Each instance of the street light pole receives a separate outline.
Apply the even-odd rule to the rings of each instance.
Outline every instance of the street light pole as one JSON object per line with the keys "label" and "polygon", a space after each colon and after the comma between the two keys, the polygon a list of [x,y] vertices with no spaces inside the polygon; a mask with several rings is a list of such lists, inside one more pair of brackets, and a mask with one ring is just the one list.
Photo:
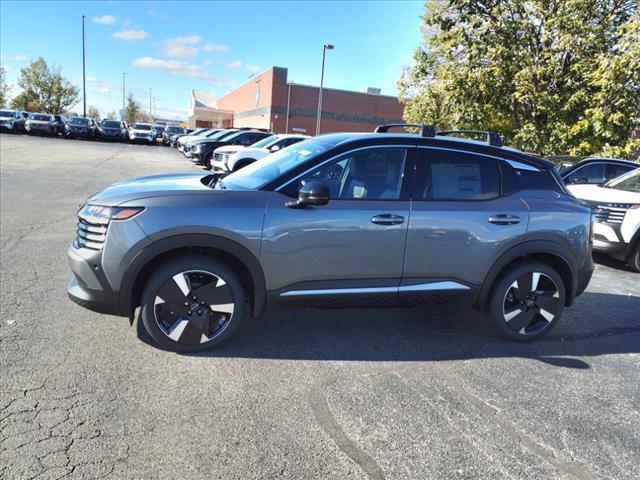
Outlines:
{"label": "street light pole", "polygon": [[291,82],[289,82],[288,85],[287,110],[286,108],[285,132],[286,135],[288,133],[289,123],[290,108],[291,90]]}
{"label": "street light pole", "polygon": [[123,72],[122,77],[122,107],[123,113],[124,115],[125,105],[125,80],[126,72]]}
{"label": "street light pole", "polygon": [[86,16],[82,15],[82,53],[83,75],[83,116],[86,117],[86,81],[85,58],[85,20]]}
{"label": "street light pole", "polygon": [[320,135],[320,127],[322,110],[323,90],[324,69],[325,65],[326,50],[331,50],[335,47],[330,44],[324,44],[323,47],[322,64],[321,75],[321,79],[319,91],[319,97],[317,117],[316,128],[316,135]]}
{"label": "street light pole", "polygon": [[149,114],[152,118],[152,88],[150,88],[149,91]]}

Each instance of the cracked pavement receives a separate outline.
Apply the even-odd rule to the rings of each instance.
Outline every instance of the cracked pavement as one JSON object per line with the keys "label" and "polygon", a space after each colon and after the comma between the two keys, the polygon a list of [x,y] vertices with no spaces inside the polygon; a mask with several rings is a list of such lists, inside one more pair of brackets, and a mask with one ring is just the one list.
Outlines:
{"label": "cracked pavement", "polygon": [[245,325],[236,337],[217,351],[194,355],[179,355],[155,349],[137,324],[85,310],[67,300],[66,247],[75,234],[75,211],[90,194],[119,179],[165,171],[198,170],[187,160],[169,148],[0,135],[0,261],[0,479],[186,478],[393,479],[640,479],[640,276],[609,259],[599,258],[593,282],[547,339],[529,344],[513,343],[496,338],[481,315],[457,305],[414,309],[273,311]]}

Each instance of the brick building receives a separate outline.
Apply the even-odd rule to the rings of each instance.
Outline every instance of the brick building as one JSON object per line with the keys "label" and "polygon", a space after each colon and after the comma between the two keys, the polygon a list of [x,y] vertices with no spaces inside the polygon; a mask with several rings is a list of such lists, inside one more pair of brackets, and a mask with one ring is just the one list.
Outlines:
{"label": "brick building", "polygon": [[[315,134],[318,103],[319,87],[298,84],[287,81],[287,68],[272,67],[264,72],[253,77],[242,85],[213,102],[209,97],[206,106],[202,100],[207,95],[197,91],[192,92],[192,106],[189,121],[189,127],[225,126],[250,127],[270,129],[277,133],[297,133]],[[321,126],[321,133],[341,131],[371,131],[377,124],[402,122],[403,106],[396,97],[381,95],[374,89],[362,92],[333,89],[324,87],[323,92],[323,102]]]}

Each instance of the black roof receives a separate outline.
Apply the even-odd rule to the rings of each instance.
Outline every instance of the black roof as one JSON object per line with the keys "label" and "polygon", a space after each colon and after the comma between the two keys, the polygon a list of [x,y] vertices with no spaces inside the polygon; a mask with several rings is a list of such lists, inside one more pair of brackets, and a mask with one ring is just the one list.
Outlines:
{"label": "black roof", "polygon": [[438,135],[431,137],[424,137],[418,134],[406,133],[380,133],[358,132],[346,132],[342,133],[322,134],[315,139],[331,144],[335,147],[350,144],[387,144],[397,142],[428,146],[449,148],[496,156],[503,158],[514,159],[526,162],[546,170],[554,169],[555,165],[546,159],[526,153],[514,148],[506,146],[495,146],[483,141],[444,135]]}

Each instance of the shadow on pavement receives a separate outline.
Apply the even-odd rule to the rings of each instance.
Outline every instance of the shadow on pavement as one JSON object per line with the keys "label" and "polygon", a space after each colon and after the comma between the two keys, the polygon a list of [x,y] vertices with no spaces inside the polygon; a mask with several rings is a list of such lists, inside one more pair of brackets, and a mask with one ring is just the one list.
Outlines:
{"label": "shadow on pavement", "polygon": [[[306,309],[285,309],[271,311],[254,320],[248,320],[241,330],[225,344],[211,351],[189,355],[200,357],[231,357],[296,360],[341,361],[436,361],[481,358],[516,357],[536,359],[558,367],[583,369],[590,368],[584,357],[612,354],[640,353],[640,297],[594,293],[586,293],[577,299],[577,305],[565,310],[557,327],[545,338],[529,343],[513,342],[497,336],[486,317],[470,308],[461,306],[378,309],[328,310]],[[138,335],[142,341],[155,346],[138,320]]]}

